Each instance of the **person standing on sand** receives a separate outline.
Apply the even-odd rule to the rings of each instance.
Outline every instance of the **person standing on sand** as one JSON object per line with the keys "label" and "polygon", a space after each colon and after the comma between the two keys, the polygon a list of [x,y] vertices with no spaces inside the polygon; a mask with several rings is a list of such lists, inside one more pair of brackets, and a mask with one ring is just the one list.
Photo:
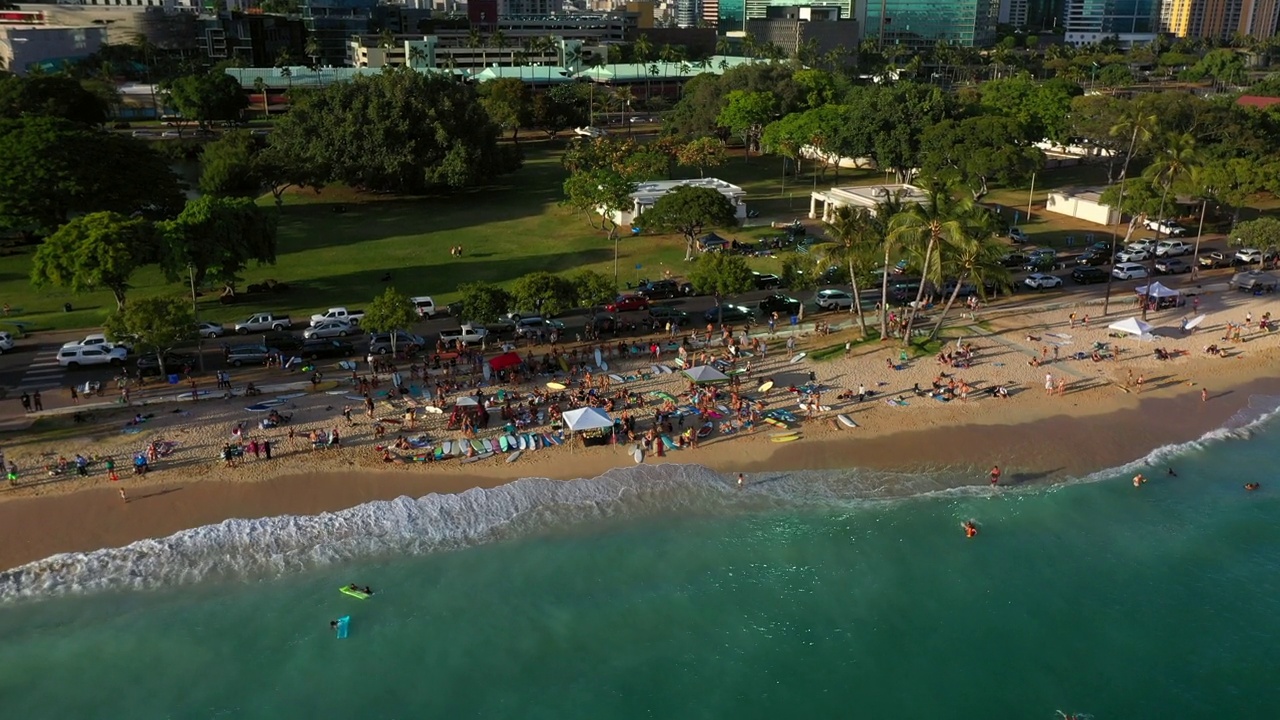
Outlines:
{"label": "person standing on sand", "polygon": [[1054,379],[1051,373],[1046,373],[1045,378],[1044,385],[1047,395],[1052,395],[1054,387]]}
{"label": "person standing on sand", "polygon": [[34,406],[35,411],[39,412],[43,411],[43,406],[41,393],[37,391],[33,393],[32,399]]}
{"label": "person standing on sand", "polygon": [[261,449],[265,456],[265,460],[270,460],[272,456],[271,453],[271,444],[269,440],[263,440],[261,443]]}
{"label": "person standing on sand", "polygon": [[1065,378],[1058,378],[1056,385],[1056,395],[1060,396],[1064,395],[1065,388],[1066,382]]}
{"label": "person standing on sand", "polygon": [[121,499],[125,504],[129,503],[129,499],[126,492],[124,488],[119,488],[119,495]]}
{"label": "person standing on sand", "polygon": [[75,385],[71,385],[69,389],[70,397],[73,404],[79,404],[79,398],[77,390]]}
{"label": "person standing on sand", "polygon": [[1074,328],[1076,321],[1077,314],[1074,311],[1069,314],[1069,328]]}
{"label": "person standing on sand", "polygon": [[1201,395],[1202,403],[1207,402],[1208,396],[1207,390],[1206,388],[1202,388]]}
{"label": "person standing on sand", "polygon": [[1143,386],[1145,380],[1143,375],[1139,373],[1136,383],[1136,392],[1141,393]]}
{"label": "person standing on sand", "polygon": [[989,473],[991,487],[994,487],[998,485],[1002,472],[998,465],[992,467]]}

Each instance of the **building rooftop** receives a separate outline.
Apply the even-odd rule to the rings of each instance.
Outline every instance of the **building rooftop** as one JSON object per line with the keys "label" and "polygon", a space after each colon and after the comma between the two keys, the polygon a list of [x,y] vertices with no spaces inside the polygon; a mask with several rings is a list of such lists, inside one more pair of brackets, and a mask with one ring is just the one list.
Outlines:
{"label": "building rooftop", "polygon": [[1062,188],[1052,191],[1053,192],[1064,196],[1101,204],[1101,197],[1105,187],[1087,186],[1085,187],[1070,187]]}
{"label": "building rooftop", "polygon": [[867,207],[873,206],[895,194],[900,194],[902,201],[909,203],[923,203],[929,197],[925,190],[909,184],[887,184],[883,185],[855,186],[835,187],[818,192],[835,200]]}
{"label": "building rooftop", "polygon": [[693,187],[705,187],[715,189],[723,194],[731,196],[738,196],[745,195],[745,191],[736,185],[714,178],[694,178],[696,179],[674,180],[646,181],[638,183],[632,197],[641,200],[648,198],[656,199],[676,188],[684,186]]}
{"label": "building rooftop", "polygon": [[1274,97],[1246,95],[1242,95],[1236,100],[1237,104],[1261,109],[1265,109],[1280,103],[1280,98]]}

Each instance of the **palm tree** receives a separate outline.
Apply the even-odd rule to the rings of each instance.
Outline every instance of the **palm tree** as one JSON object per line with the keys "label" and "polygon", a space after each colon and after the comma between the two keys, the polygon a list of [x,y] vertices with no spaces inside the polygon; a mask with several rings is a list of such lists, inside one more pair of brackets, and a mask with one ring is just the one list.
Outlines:
{"label": "palm tree", "polygon": [[[1161,187],[1161,196],[1156,238],[1159,242],[1164,219],[1167,196],[1171,188],[1176,184],[1183,184],[1192,174],[1193,170],[1199,163],[1199,157],[1195,147],[1195,138],[1189,133],[1169,134],[1144,174]],[[1154,275],[1154,252],[1152,254],[1150,275]],[[1143,319],[1146,320],[1147,304],[1143,303]]]}
{"label": "palm tree", "polygon": [[315,35],[310,35],[307,39],[304,45],[304,54],[311,59],[313,68],[318,68],[318,58],[322,54],[323,50],[318,40]]}
{"label": "palm tree", "polygon": [[977,210],[964,219],[965,232],[940,249],[944,268],[953,278],[955,284],[939,317],[929,335],[929,340],[936,339],[962,287],[967,280],[972,280],[981,294],[989,283],[1008,288],[1010,274],[1001,261],[1007,250],[1006,246],[996,238],[994,216],[984,211]]}
{"label": "palm tree", "polygon": [[292,72],[291,67],[287,66],[280,68],[281,77],[285,77],[288,83],[288,92],[292,93],[291,92],[292,84]]}
{"label": "palm tree", "polygon": [[731,52],[733,48],[732,44],[727,37],[721,37],[716,42],[714,50],[717,55],[726,56]]}
{"label": "palm tree", "polygon": [[[1141,100],[1137,100],[1128,108],[1121,121],[1110,128],[1109,135],[1116,136],[1130,135],[1130,141],[1120,176],[1120,190],[1117,207],[1123,208],[1126,188],[1127,171],[1140,137],[1145,144],[1155,132],[1159,124],[1158,116],[1148,112]],[[1103,316],[1109,313],[1109,303],[1113,282],[1113,275],[1108,273],[1104,302]],[[1121,213],[1117,213],[1117,221],[1112,230],[1111,257],[1114,257],[1117,249],[1118,231]]]}
{"label": "palm tree", "polygon": [[890,236],[920,260],[921,280],[915,302],[911,304],[903,334],[903,348],[909,345],[915,317],[924,297],[926,285],[940,286],[942,281],[942,268],[939,247],[942,243],[956,244],[965,232],[963,217],[970,212],[973,204],[967,197],[957,200],[953,199],[944,184],[935,180],[926,184],[927,198],[923,203],[910,206],[906,211],[895,216],[890,222]]}
{"label": "palm tree", "polygon": [[260,76],[255,78],[254,83],[254,90],[261,95],[264,114],[265,117],[269,117],[269,110],[267,92],[267,86],[264,79]]}
{"label": "palm tree", "polygon": [[505,48],[507,44],[507,39],[504,33],[500,29],[490,36],[490,43],[499,49]]}
{"label": "palm tree", "polygon": [[880,336],[882,340],[889,338],[887,325],[888,307],[888,280],[890,272],[889,264],[893,251],[900,247],[899,243],[889,232],[891,221],[905,210],[901,190],[888,195],[877,203],[874,214],[877,230],[883,246],[884,263],[882,269],[881,297],[879,305],[880,311]]}
{"label": "palm tree", "polygon": [[[406,58],[407,64],[410,68],[425,67],[427,59],[427,54],[421,45],[414,44],[409,47]],[[451,69],[456,69],[456,58],[451,54],[446,59],[444,64]]]}
{"label": "palm tree", "polygon": [[834,242],[834,246],[828,250],[827,257],[834,262],[842,261],[847,265],[852,286],[853,302],[850,312],[855,312],[863,339],[867,334],[866,321],[862,310],[858,279],[866,264],[871,251],[880,241],[882,236],[873,213],[868,209],[843,206],[835,210],[831,221],[826,223],[826,233]]}

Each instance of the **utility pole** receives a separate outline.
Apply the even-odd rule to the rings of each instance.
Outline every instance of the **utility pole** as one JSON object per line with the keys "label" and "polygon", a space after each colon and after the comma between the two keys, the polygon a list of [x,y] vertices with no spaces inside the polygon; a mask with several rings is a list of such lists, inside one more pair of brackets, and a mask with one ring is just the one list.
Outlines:
{"label": "utility pole", "polygon": [[[194,265],[190,263],[188,265],[191,296],[193,312],[193,318],[196,319],[198,325],[198,316],[197,297],[194,279]],[[200,371],[205,373],[205,364],[202,343],[203,336],[197,331],[197,351]]]}

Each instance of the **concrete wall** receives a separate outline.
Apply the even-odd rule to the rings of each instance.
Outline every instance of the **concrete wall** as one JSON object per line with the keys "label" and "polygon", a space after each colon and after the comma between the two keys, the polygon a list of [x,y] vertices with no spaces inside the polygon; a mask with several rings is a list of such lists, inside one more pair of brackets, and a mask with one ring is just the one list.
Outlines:
{"label": "concrete wall", "polygon": [[1119,213],[1108,206],[1092,200],[1060,192],[1051,192],[1048,197],[1046,209],[1051,212],[1064,215],[1100,225],[1109,226],[1116,224],[1119,220]]}

